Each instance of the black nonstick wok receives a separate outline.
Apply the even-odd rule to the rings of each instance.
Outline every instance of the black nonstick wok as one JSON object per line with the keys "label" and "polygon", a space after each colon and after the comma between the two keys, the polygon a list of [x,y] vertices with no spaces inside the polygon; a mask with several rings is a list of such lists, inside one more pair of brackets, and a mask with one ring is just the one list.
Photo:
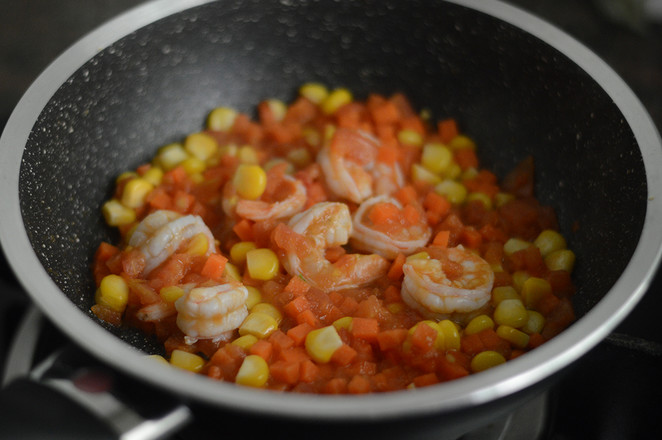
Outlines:
{"label": "black nonstick wok", "polygon": [[[316,437],[341,430],[365,434],[376,424],[392,426],[393,435],[425,433],[457,435],[477,420],[485,421],[522,403],[599,342],[625,317],[644,293],[659,261],[662,238],[662,149],[659,136],[643,107],[622,80],[600,59],[567,35],[525,12],[495,1],[246,1],[162,0],[142,5],[95,30],[55,60],[28,90],[9,120],[0,142],[0,240],[11,266],[39,309],[86,353],[133,381],[192,405],[277,426],[294,437],[293,426],[316,427]],[[154,341],[129,328],[113,328],[99,322],[89,311],[95,297],[90,264],[99,241],[116,239],[99,212],[102,203],[110,196],[115,176],[152,158],[157,148],[201,129],[208,111],[223,104],[251,114],[259,101],[273,96],[289,102],[300,85],[309,80],[349,88],[359,99],[371,92],[407,94],[418,108],[427,108],[436,120],[453,116],[478,145],[482,164],[502,177],[529,154],[536,163],[536,193],[541,201],[557,209],[560,225],[578,259],[573,276],[578,289],[574,299],[578,320],[553,340],[507,364],[461,380],[411,392],[339,397],[274,393],[219,383],[146,360],[144,355],[162,350]]]}

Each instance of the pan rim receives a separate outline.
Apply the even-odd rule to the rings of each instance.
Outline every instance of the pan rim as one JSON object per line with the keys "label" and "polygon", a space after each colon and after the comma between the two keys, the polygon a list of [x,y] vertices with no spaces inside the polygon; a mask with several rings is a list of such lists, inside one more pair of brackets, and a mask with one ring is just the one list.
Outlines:
{"label": "pan rim", "polygon": [[103,48],[134,31],[167,16],[210,2],[210,0],[155,0],[129,10],[96,29],[73,45],[48,66],[27,91],[10,117],[0,140],[0,189],[5,195],[5,208],[0,214],[0,242],[12,268],[31,298],[61,330],[93,355],[124,372],[186,398],[236,410],[296,418],[339,420],[379,420],[452,411],[497,400],[532,386],[572,363],[596,345],[623,320],[645,293],[659,263],[662,251],[662,194],[656,194],[662,187],[662,143],[658,132],[642,104],[621,78],[593,52],[559,29],[527,12],[499,1],[465,0],[445,0],[479,11],[508,23],[534,36],[558,50],[586,72],[613,99],[631,128],[639,145],[647,176],[649,200],[640,239],[631,260],[621,276],[600,302],[568,329],[544,345],[520,358],[481,374],[413,392],[395,392],[388,395],[348,396],[329,396],[286,394],[250,389],[225,383],[210,385],[209,379],[184,373],[166,366],[151,365],[147,373],[144,356],[140,351],[117,338],[94,322],[63,295],[42,266],[33,250],[23,224],[18,195],[19,173],[23,150],[35,121],[56,90],[79,68]]}

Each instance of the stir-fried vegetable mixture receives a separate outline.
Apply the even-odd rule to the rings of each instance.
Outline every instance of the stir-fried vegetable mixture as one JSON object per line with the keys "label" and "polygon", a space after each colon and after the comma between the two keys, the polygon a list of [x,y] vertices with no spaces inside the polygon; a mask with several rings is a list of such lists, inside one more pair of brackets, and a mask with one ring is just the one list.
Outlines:
{"label": "stir-fried vegetable mixture", "polygon": [[303,85],[291,105],[272,98],[257,105],[257,121],[230,108],[218,107],[209,113],[206,129],[160,149],[152,161],[117,177],[115,195],[101,208],[108,225],[120,229],[121,243],[100,243],[92,267],[98,288],[93,313],[110,324],[135,326],[163,341],[168,363],[214,379],[277,390],[318,393],[366,393],[421,387],[455,379],[499,365],[541,345],[573,322],[571,274],[575,258],[558,229],[553,209],[540,205],[533,195],[533,160],[526,159],[500,182],[491,171],[480,168],[473,140],[460,132],[454,119],[431,122],[424,111],[417,113],[402,94],[385,97],[373,93],[363,102],[355,101],[350,91],[311,83]]}

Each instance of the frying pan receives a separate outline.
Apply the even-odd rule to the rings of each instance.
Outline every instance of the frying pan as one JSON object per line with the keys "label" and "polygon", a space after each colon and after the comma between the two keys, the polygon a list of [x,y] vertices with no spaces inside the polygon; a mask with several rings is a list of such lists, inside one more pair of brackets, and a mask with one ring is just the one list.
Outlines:
{"label": "frying pan", "polygon": [[[10,264],[35,304],[79,347],[114,370],[190,404],[275,423],[323,424],[328,427],[352,425],[368,431],[373,424],[446,428],[458,434],[473,417],[484,421],[527,400],[606,336],[630,312],[645,291],[659,262],[662,238],[662,149],[658,132],[635,95],[602,60],[563,32],[517,8],[495,1],[296,1],[264,2],[252,1],[158,0],[133,9],[89,34],[56,59],[27,91],[10,118],[0,141],[0,190],[4,197],[0,217],[0,240]],[[131,329],[106,326],[90,314],[94,289],[90,266],[98,242],[118,238],[104,224],[99,207],[110,196],[115,175],[151,159],[157,148],[200,129],[209,110],[223,104],[251,114],[259,101],[269,97],[292,100],[299,85],[309,80],[349,88],[361,100],[370,92],[407,94],[417,108],[427,108],[436,120],[453,116],[478,145],[482,164],[501,177],[528,154],[535,158],[537,198],[556,209],[561,229],[579,259],[573,276],[578,289],[573,302],[579,319],[553,340],[507,364],[467,378],[411,392],[339,397],[274,393],[219,383],[145,360],[144,355],[162,350],[149,338]]]}

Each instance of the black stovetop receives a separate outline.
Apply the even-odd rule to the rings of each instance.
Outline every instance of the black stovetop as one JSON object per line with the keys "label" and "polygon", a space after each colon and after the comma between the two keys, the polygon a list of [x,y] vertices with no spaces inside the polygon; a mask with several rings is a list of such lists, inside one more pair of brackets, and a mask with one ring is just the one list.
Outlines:
{"label": "black stovetop", "polygon": [[[659,438],[662,434],[662,322],[662,274],[658,274],[642,301],[621,325],[604,341],[570,368],[550,393],[550,412],[544,438],[550,440],[601,439],[642,439]],[[662,0],[540,0],[536,1],[510,0],[510,2],[546,19],[564,30],[597,53],[622,76],[647,108],[658,128],[662,132],[662,17],[645,17],[646,12],[662,11]],[[108,2],[101,0],[28,0],[13,2],[0,0],[4,9],[0,20],[0,130],[23,92],[45,66],[69,45],[100,23],[139,2],[130,0]],[[0,374],[9,343],[30,301],[16,283],[2,255],[0,255]]]}

